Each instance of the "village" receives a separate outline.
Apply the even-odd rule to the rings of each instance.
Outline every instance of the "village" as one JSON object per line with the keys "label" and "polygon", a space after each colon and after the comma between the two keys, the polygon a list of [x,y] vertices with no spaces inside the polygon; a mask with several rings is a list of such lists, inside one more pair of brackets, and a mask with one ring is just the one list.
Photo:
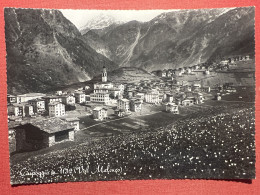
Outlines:
{"label": "village", "polygon": [[[130,83],[124,83],[110,82],[106,67],[103,67],[101,81],[96,83],[79,88],[72,92],[64,91],[57,91],[53,94],[33,93],[7,96],[8,106],[8,113],[10,148],[10,152],[23,152],[37,150],[68,141],[72,142],[76,139],[78,132],[88,129],[95,126],[101,129],[103,124],[118,120],[119,127],[117,127],[121,132],[128,132],[124,128],[129,126],[137,130],[139,127],[151,127],[144,122],[140,117],[156,114],[167,116],[168,122],[172,122],[176,117],[185,115],[184,111],[189,112],[195,107],[202,108],[198,105],[205,105],[205,108],[210,107],[204,102],[212,101],[219,102],[225,95],[237,93],[237,86],[229,82],[210,84],[201,81],[211,77],[217,72],[225,70],[229,71],[231,67],[236,67],[236,62],[243,61],[248,61],[253,60],[248,56],[230,58],[209,66],[202,64],[192,66],[184,68],[155,71],[151,73],[158,79],[150,80],[142,80],[138,82]],[[137,127],[122,121],[126,118],[135,118]],[[105,132],[101,135],[113,135],[113,133]],[[120,119],[122,125],[120,130]],[[90,135],[95,133],[91,131]],[[237,96],[241,99],[243,97]]]}

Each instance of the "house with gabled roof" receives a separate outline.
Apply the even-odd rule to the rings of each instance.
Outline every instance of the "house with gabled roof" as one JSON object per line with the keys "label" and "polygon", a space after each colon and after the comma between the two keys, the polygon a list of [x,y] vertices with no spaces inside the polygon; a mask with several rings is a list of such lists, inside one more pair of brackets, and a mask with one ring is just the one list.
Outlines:
{"label": "house with gabled roof", "polygon": [[36,150],[52,146],[58,143],[60,143],[66,141],[74,141],[74,126],[64,121],[59,118],[47,118],[49,119],[41,120],[36,120],[22,123],[22,124],[15,127],[16,150],[19,151]]}

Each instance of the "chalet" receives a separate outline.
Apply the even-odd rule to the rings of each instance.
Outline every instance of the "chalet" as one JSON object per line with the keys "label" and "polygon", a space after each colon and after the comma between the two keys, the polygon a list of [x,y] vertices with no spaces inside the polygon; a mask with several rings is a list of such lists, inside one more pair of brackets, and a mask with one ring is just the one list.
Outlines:
{"label": "chalet", "polygon": [[37,150],[43,148],[49,147],[61,142],[68,141],[74,141],[74,126],[58,118],[50,118],[52,119],[38,120],[37,120],[22,124],[16,127],[15,126],[16,140],[16,150],[19,151]]}
{"label": "chalet", "polygon": [[166,112],[170,112],[174,114],[179,114],[179,112],[178,105],[177,105],[173,103],[167,103],[165,106]]}
{"label": "chalet", "polygon": [[131,100],[130,103],[130,110],[134,112],[141,112],[142,108],[142,102],[138,100]]}
{"label": "chalet", "polygon": [[126,112],[129,112],[130,110],[130,101],[127,99],[119,99],[117,105],[118,110],[122,110]]}
{"label": "chalet", "polygon": [[69,124],[73,126],[74,126],[74,130],[76,131],[80,130],[79,125],[79,123],[80,119],[76,117],[72,118],[60,118],[65,121]]}
{"label": "chalet", "polygon": [[80,103],[85,103],[85,93],[81,92],[76,92],[75,95],[75,100],[76,102],[82,104]]}
{"label": "chalet", "polygon": [[48,106],[49,116],[53,117],[57,117],[64,116],[65,114],[65,105],[59,102],[51,102],[53,103],[49,103]]}
{"label": "chalet", "polygon": [[102,107],[97,107],[93,109],[93,118],[98,120],[102,120],[101,121],[105,119],[107,119],[107,109]]}
{"label": "chalet", "polygon": [[29,102],[28,101],[30,100],[44,97],[45,95],[46,97],[46,94],[38,93],[26,93],[28,94],[17,95],[17,103]]}
{"label": "chalet", "polygon": [[44,99],[42,99],[36,98],[38,99],[29,100],[28,103],[29,104],[33,106],[33,112],[36,113],[41,113],[45,112],[46,108],[45,110],[45,103]]}

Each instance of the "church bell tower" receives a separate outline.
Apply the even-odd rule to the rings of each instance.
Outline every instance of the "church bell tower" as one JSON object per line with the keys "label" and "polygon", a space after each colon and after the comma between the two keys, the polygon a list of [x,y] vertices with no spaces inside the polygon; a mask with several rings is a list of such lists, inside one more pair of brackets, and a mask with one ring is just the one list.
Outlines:
{"label": "church bell tower", "polygon": [[102,82],[107,82],[107,73],[105,65],[103,68],[102,78]]}

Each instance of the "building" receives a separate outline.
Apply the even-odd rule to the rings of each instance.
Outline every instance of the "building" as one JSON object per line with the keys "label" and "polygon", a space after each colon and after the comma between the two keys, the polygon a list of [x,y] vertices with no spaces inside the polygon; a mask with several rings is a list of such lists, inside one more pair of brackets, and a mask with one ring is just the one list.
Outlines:
{"label": "building", "polygon": [[209,70],[205,70],[205,74],[208,75],[210,74],[210,71]]}
{"label": "building", "polygon": [[17,101],[17,97],[13,95],[8,94],[7,97],[7,102],[10,103],[16,103]]}
{"label": "building", "polygon": [[61,96],[62,102],[63,104],[68,105],[75,105],[76,101],[75,97],[71,95],[67,95],[65,96]]}
{"label": "building", "polygon": [[216,98],[216,100],[220,101],[222,99],[220,93],[217,93]]}
{"label": "building", "polygon": [[107,82],[107,73],[105,65],[103,68],[102,78],[102,82]]}
{"label": "building", "polygon": [[102,107],[97,107],[93,109],[93,118],[98,120],[102,120],[107,119],[107,109]]}
{"label": "building", "polygon": [[77,131],[81,130],[80,129],[79,126],[79,123],[80,119],[76,117],[72,118],[60,118],[63,120],[70,124],[70,125],[74,126],[74,130]]}
{"label": "building", "polygon": [[166,101],[170,103],[174,101],[174,99],[173,95],[169,94],[166,94]]}
{"label": "building", "polygon": [[146,92],[145,96],[144,100],[145,98],[145,102],[149,103],[158,104],[159,102],[159,91],[155,90],[151,90],[147,92]]}
{"label": "building", "polygon": [[56,91],[56,95],[60,96],[61,94],[62,96],[63,92],[59,90],[60,91]]}
{"label": "building", "polygon": [[25,104],[20,104],[14,103],[13,105],[9,106],[8,107],[8,115],[13,116],[20,117],[24,117],[25,115]]}
{"label": "building", "polygon": [[205,98],[204,97],[202,93],[193,93],[193,95],[195,99],[196,104],[199,104],[204,103]]}
{"label": "building", "polygon": [[141,112],[142,108],[142,102],[138,100],[131,100],[130,103],[130,110],[134,112]]}
{"label": "building", "polygon": [[85,103],[85,93],[81,92],[76,92],[75,95],[75,100],[76,102],[82,104],[80,103]]}
{"label": "building", "polygon": [[122,110],[126,112],[129,112],[130,110],[130,101],[127,99],[119,99],[117,104],[117,108],[118,110]]}
{"label": "building", "polygon": [[16,141],[16,150],[19,151],[37,150],[43,148],[49,147],[61,142],[68,141],[74,141],[74,126],[58,118],[50,118],[52,119],[38,120],[37,120],[25,123],[15,127],[15,131],[16,135],[15,137]]}
{"label": "building", "polygon": [[45,103],[45,107],[47,111],[49,107],[48,108],[49,103],[60,102],[62,102],[62,98],[59,96],[46,96],[41,98],[44,99]]}
{"label": "building", "polygon": [[184,106],[187,106],[194,105],[195,101],[195,99],[191,97],[189,97],[187,98],[183,100],[182,100],[181,104]]}
{"label": "building", "polygon": [[145,93],[139,92],[138,93],[137,92],[135,96],[137,99],[144,100],[145,96]]}
{"label": "building", "polygon": [[165,106],[165,108],[166,112],[170,112],[174,114],[179,114],[179,112],[178,105],[177,105],[173,103],[167,103]]}
{"label": "building", "polygon": [[59,102],[51,102],[53,103],[49,103],[48,106],[49,116],[53,117],[57,117],[64,116],[65,114],[65,105]]}
{"label": "building", "polygon": [[39,98],[37,99],[29,100],[28,103],[29,104],[33,106],[33,112],[36,113],[41,113],[45,112],[46,108],[45,110],[45,103],[44,99],[39,99]]}
{"label": "building", "polygon": [[26,93],[28,94],[17,95],[17,103],[29,102],[28,101],[30,100],[44,97],[45,95],[46,97],[46,94],[38,93]]}
{"label": "building", "polygon": [[110,100],[109,93],[103,92],[97,92],[99,93],[94,93],[90,94],[90,101],[96,103],[108,104]]}
{"label": "building", "polygon": [[31,105],[25,105],[24,109],[25,115],[25,116],[30,117],[28,116],[33,116],[34,115],[33,106]]}

